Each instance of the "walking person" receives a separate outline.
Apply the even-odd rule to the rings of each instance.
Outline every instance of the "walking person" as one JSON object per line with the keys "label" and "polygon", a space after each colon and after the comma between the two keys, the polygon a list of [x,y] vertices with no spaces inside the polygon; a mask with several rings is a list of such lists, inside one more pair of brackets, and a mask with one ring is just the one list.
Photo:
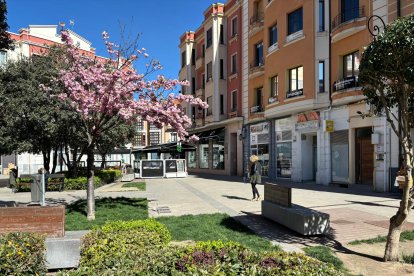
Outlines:
{"label": "walking person", "polygon": [[260,200],[260,195],[256,186],[256,184],[261,184],[261,165],[258,161],[258,159],[259,159],[257,155],[254,155],[250,156],[251,165],[250,170],[250,181],[252,189],[253,196],[252,201],[255,200],[257,201]]}

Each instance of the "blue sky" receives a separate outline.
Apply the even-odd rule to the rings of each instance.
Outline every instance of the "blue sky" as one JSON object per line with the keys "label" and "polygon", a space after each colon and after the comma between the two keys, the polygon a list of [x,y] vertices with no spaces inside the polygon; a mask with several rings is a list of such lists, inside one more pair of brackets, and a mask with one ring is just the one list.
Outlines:
{"label": "blue sky", "polygon": [[134,37],[140,33],[139,46],[146,48],[150,57],[159,60],[165,69],[160,72],[169,78],[178,78],[178,72],[180,68],[179,38],[186,30],[195,30],[203,21],[203,12],[213,3],[218,2],[211,0],[116,0],[63,0],[59,1],[53,0],[6,0],[8,9],[7,17],[9,26],[9,31],[17,33],[19,29],[31,25],[56,25],[61,21],[66,23],[66,27],[69,27],[69,20],[74,20],[73,31],[91,41],[98,55],[106,55],[104,45],[101,38],[102,31],[107,31],[110,35],[112,42],[119,43],[120,24],[125,26],[127,33]]}

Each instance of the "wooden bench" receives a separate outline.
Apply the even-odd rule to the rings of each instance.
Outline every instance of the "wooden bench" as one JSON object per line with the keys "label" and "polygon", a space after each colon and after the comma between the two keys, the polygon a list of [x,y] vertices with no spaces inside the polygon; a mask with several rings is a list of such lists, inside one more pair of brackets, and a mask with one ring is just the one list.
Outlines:
{"label": "wooden bench", "polygon": [[329,214],[318,211],[298,205],[292,203],[292,188],[290,187],[281,186],[274,184],[265,184],[264,195],[264,199],[261,207],[262,211],[262,215],[295,231],[303,235],[314,235],[327,234],[329,230]]}

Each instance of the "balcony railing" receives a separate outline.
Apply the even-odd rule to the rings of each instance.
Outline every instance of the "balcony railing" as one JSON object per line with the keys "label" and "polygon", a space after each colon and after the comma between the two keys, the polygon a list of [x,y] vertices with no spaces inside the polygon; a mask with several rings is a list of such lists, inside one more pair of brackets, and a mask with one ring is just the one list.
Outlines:
{"label": "balcony railing", "polygon": [[365,13],[365,6],[360,6],[362,7],[358,7],[351,9],[350,9],[343,11],[340,13],[333,19],[332,24],[332,29],[333,29],[346,22],[356,19],[361,18],[366,16]]}
{"label": "balcony railing", "polygon": [[260,62],[255,61],[255,62],[250,64],[250,68],[249,73],[252,74],[256,72],[263,71],[264,71],[264,59],[262,58]]}
{"label": "balcony railing", "polygon": [[250,113],[255,113],[264,112],[264,108],[260,105],[258,105],[250,107]]}
{"label": "balcony railing", "polygon": [[260,12],[257,13],[251,17],[250,18],[250,25],[254,25],[258,24],[262,25],[264,22],[264,13]]}
{"label": "balcony railing", "polygon": [[352,76],[341,79],[340,79],[334,82],[333,87],[334,92],[352,88],[358,87],[358,76]]}
{"label": "balcony railing", "polygon": [[289,91],[286,92],[286,97],[287,99],[296,97],[304,95],[303,94],[303,89],[304,88],[300,89]]}

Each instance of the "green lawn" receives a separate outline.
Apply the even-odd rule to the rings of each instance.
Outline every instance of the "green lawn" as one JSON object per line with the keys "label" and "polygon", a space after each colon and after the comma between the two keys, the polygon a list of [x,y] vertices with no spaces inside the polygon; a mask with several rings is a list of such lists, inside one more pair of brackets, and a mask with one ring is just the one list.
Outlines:
{"label": "green lawn", "polygon": [[139,220],[148,218],[147,200],[143,198],[138,198],[134,199],[121,197],[122,198],[106,198],[96,199],[95,203],[96,205],[96,218],[93,222],[86,219],[86,200],[80,200],[71,204],[66,207],[65,228],[66,231],[75,230],[86,230],[91,229],[96,226],[101,226],[110,220]]}
{"label": "green lawn", "polygon": [[334,253],[329,247],[325,246],[313,246],[311,247],[307,247],[303,249],[306,254],[307,255],[314,258],[326,263],[330,263],[330,264],[334,265],[337,270],[344,271],[345,269],[343,263]]}
{"label": "green lawn", "polygon": [[[369,239],[361,240],[356,240],[349,243],[349,244],[353,245],[364,244],[362,243],[370,244],[377,243],[386,242],[387,238],[387,236],[377,236],[379,237]],[[400,241],[413,240],[414,240],[414,231],[403,231],[400,236]]]}
{"label": "green lawn", "polygon": [[129,183],[126,183],[122,185],[122,188],[128,188],[132,187],[137,188],[142,191],[145,191],[146,189],[146,183],[144,182],[133,182]]}
{"label": "green lawn", "polygon": [[228,241],[236,241],[256,251],[269,250],[277,250],[280,248],[274,246],[267,240],[255,234],[246,227],[232,218],[225,214],[218,214],[192,215],[188,215],[177,217],[163,217],[157,218],[158,221],[166,225],[169,230],[170,230],[173,240],[178,241],[190,240],[199,241],[217,240]]}

